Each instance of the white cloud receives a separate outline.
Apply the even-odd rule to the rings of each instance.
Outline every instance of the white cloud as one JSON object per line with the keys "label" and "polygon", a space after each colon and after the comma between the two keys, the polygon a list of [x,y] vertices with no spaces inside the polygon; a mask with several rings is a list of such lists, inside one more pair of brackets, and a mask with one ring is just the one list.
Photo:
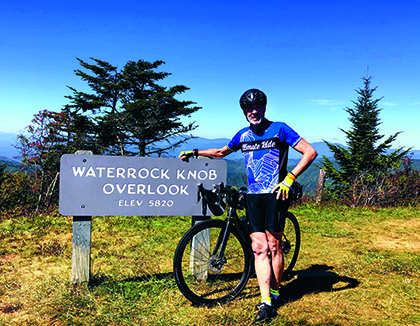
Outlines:
{"label": "white cloud", "polygon": [[344,107],[344,103],[341,101],[325,99],[315,99],[309,101],[317,105],[325,107],[328,109],[330,113],[334,113],[335,112],[343,109]]}
{"label": "white cloud", "polygon": [[381,104],[381,105],[388,106],[394,106],[397,104],[390,102],[384,102],[382,103]]}
{"label": "white cloud", "polygon": [[315,99],[310,101],[318,105],[327,106],[334,106],[343,105],[343,102],[335,100],[321,99]]}

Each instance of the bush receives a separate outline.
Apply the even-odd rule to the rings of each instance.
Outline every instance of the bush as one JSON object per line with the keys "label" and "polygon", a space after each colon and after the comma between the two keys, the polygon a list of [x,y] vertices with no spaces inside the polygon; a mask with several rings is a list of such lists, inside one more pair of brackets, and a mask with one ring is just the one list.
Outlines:
{"label": "bush", "polygon": [[375,178],[365,175],[360,175],[354,182],[349,195],[347,204],[354,207],[357,206],[390,207],[403,206],[415,206],[419,204],[420,182],[420,171],[412,168],[412,159],[408,156],[404,158],[400,168],[395,170],[391,170],[385,173],[377,173]]}
{"label": "bush", "polygon": [[3,210],[9,210],[15,208],[19,206],[27,206],[28,208],[36,206],[37,199],[36,194],[38,190],[36,179],[32,175],[24,174],[19,172],[11,173],[3,172],[3,182],[0,189],[1,193],[0,193],[2,200],[1,206]]}
{"label": "bush", "polygon": [[[0,196],[1,200],[0,204],[1,216],[4,218],[9,218],[23,216],[28,216],[35,212],[40,213],[39,204],[39,199],[41,186],[41,182],[36,173],[29,174],[18,172],[12,173],[4,172],[1,177],[2,181],[0,188]],[[58,203],[58,196],[53,198],[49,198],[49,205],[41,208],[44,211],[49,211]]]}

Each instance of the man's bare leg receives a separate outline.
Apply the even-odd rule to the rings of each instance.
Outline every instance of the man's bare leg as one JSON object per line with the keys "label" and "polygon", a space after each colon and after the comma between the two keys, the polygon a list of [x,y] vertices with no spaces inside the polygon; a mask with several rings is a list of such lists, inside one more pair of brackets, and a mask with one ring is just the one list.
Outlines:
{"label": "man's bare leg", "polygon": [[273,290],[278,290],[282,279],[284,268],[284,259],[282,249],[282,233],[277,233],[266,231],[266,234],[268,243],[268,247],[271,253],[271,266],[272,270],[271,281],[270,285]]}

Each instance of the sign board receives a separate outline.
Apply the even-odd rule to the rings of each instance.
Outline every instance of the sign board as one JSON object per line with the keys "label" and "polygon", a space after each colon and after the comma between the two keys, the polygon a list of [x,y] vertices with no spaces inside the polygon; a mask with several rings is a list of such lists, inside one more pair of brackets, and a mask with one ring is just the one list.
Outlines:
{"label": "sign board", "polygon": [[227,161],[204,159],[191,159],[188,163],[176,158],[129,157],[117,156],[76,155],[66,154],[62,156],[60,168],[60,191],[59,210],[62,215],[82,216],[131,215],[155,216],[166,215],[202,215],[202,209],[201,202],[197,203],[197,187],[201,182],[207,188],[211,188],[215,184],[222,182],[226,183],[227,169]]}

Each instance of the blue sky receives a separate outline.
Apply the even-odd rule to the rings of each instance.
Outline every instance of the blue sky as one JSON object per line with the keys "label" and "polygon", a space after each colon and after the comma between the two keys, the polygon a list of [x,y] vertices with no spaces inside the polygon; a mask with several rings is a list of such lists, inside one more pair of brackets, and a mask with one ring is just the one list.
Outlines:
{"label": "blue sky", "polygon": [[394,145],[420,149],[420,4],[420,0],[394,1],[260,1],[179,1],[175,0],[147,1],[15,1],[3,0],[0,13],[0,132],[21,132],[29,124],[34,114],[43,109],[58,111],[68,102],[63,96],[71,94],[66,84],[82,91],[86,85],[73,73],[79,67],[76,56],[87,62],[91,56],[121,67],[129,60],[165,60],[162,70],[172,73],[163,83],[168,86],[182,84],[192,88],[182,96],[204,108],[191,117],[200,126],[193,133],[198,136],[210,138],[230,137],[246,123],[238,105],[239,96],[248,88],[261,88],[268,96],[267,118],[274,120],[285,121],[310,142],[326,140],[345,144],[344,134],[338,128],[349,129],[348,115],[343,109],[354,106],[351,101],[357,99],[355,89],[363,86],[361,76],[374,75],[372,86],[377,86],[376,97],[384,97],[379,103],[382,110],[380,132],[386,136],[402,131]]}

